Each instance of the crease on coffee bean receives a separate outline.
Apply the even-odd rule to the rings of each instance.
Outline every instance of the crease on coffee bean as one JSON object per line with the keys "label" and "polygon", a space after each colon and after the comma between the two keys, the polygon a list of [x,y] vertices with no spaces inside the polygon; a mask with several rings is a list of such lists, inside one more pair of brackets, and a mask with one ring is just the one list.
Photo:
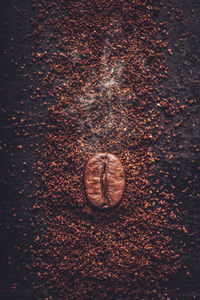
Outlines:
{"label": "crease on coffee bean", "polygon": [[107,181],[108,162],[108,156],[107,158],[108,153],[106,153],[105,157],[102,158],[104,164],[103,169],[101,175],[101,183],[103,199],[104,200],[102,205],[101,206],[102,208],[106,208],[110,206],[110,201],[108,192]]}

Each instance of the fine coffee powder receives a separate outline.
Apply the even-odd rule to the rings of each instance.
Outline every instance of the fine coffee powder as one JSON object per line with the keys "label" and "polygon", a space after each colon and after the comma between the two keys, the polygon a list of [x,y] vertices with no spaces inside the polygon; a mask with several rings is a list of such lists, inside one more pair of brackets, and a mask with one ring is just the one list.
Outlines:
{"label": "fine coffee powder", "polygon": [[[38,292],[38,297],[42,298],[41,291],[45,291],[45,299],[162,299],[161,282],[166,280],[179,269],[181,246],[177,237],[182,228],[178,224],[179,209],[173,189],[167,189],[166,180],[171,180],[158,161],[165,155],[166,147],[165,143],[172,125],[169,121],[177,122],[179,107],[175,99],[169,99],[155,88],[160,86],[167,75],[166,59],[165,55],[167,40],[159,38],[164,23],[157,26],[153,19],[159,11],[158,2],[141,0],[129,1],[96,0],[92,1],[56,1],[42,0],[34,4],[38,12],[34,34],[37,44],[34,50],[33,59],[41,68],[39,74],[41,83],[35,92],[35,102],[38,102],[38,88],[43,87],[41,102],[45,120],[39,124],[45,136],[43,146],[36,145],[39,158],[37,166],[42,182],[34,188],[32,213],[37,215],[37,226],[34,227],[35,239],[31,249],[32,255],[33,290]],[[107,213],[107,209],[92,209],[88,201],[98,208],[118,205]],[[124,188],[123,169],[126,177],[126,188]],[[172,127],[175,133],[177,127]]]}
{"label": "fine coffee powder", "polygon": [[86,167],[85,174],[85,183],[86,191],[88,199],[94,206],[102,208],[109,208],[114,206],[118,204],[121,199],[123,192],[125,183],[123,166],[119,160],[115,155],[106,153],[100,153],[91,158],[88,162]]}

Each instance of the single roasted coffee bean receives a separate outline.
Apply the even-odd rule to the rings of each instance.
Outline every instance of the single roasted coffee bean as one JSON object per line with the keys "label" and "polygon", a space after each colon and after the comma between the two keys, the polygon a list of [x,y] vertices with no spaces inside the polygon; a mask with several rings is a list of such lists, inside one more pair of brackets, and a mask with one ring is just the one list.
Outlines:
{"label": "single roasted coffee bean", "polygon": [[85,173],[85,178],[84,178],[86,190],[87,197],[90,202],[95,206],[101,208],[110,208],[115,206],[121,200],[123,193],[125,183],[125,179],[124,170],[122,165],[120,161],[115,155],[107,153],[99,153],[92,157],[88,162],[86,166]]}

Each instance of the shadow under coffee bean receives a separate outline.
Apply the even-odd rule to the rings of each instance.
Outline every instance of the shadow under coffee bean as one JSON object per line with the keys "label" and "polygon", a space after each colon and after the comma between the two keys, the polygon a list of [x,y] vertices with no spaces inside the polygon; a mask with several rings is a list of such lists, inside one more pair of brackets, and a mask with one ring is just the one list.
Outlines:
{"label": "shadow under coffee bean", "polygon": [[125,182],[124,169],[119,159],[115,155],[107,153],[99,153],[92,157],[88,162],[86,166],[85,173],[85,184],[87,197],[90,202],[95,206],[101,208],[110,208],[116,206],[122,198]]}

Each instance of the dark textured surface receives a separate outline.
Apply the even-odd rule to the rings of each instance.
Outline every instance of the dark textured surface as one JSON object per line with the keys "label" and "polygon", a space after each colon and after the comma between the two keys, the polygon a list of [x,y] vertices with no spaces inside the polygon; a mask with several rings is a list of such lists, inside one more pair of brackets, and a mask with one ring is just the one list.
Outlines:
{"label": "dark textured surface", "polygon": [[[31,1],[12,1],[1,1],[1,16],[4,22],[9,22],[9,28],[5,23],[1,30],[1,43],[4,47],[1,52],[1,70],[0,74],[1,84],[1,139],[7,146],[1,156],[1,208],[2,212],[1,221],[1,279],[2,299],[45,299],[45,287],[39,296],[31,288],[31,282],[35,278],[22,267],[22,261],[29,262],[29,254],[21,256],[20,248],[16,249],[15,244],[22,248],[26,245],[32,243],[31,226],[32,218],[37,218],[37,213],[34,214],[26,211],[30,204],[28,197],[33,188],[28,182],[34,177],[34,166],[35,160],[30,143],[41,143],[40,137],[35,136],[36,132],[34,128],[39,118],[38,113],[33,114],[38,103],[31,103],[28,98],[26,88],[31,81],[37,82],[37,78],[34,73],[38,66],[32,65],[32,78],[21,75],[16,71],[18,67],[11,62],[12,58],[16,61],[22,56],[30,57],[34,40],[30,38],[30,43],[27,49],[27,42],[23,42],[23,35],[33,31],[29,19],[36,13],[32,10]],[[170,280],[166,286],[167,295],[172,299],[200,299],[200,267],[199,242],[200,222],[199,189],[200,184],[199,171],[200,166],[198,146],[200,138],[199,110],[199,104],[195,104],[188,109],[183,109],[182,113],[177,118],[176,123],[182,122],[180,127],[176,127],[176,133],[172,125],[168,124],[170,143],[165,136],[154,146],[155,155],[160,157],[160,165],[163,171],[170,173],[168,177],[161,177],[161,181],[169,190],[173,190],[180,208],[181,223],[187,228],[188,238],[184,238],[185,250],[182,256],[181,268],[175,277]],[[189,1],[177,0],[170,3],[183,10],[183,22],[168,21],[167,26],[169,33],[169,45],[174,53],[168,57],[168,80],[163,83],[163,90],[167,96],[176,96],[181,102],[183,98],[194,99],[199,99],[200,83],[199,78],[200,68],[199,46],[200,42],[199,27],[199,19],[200,5],[199,1]],[[32,132],[31,137],[22,139],[13,133],[14,118],[20,114],[23,120],[22,109],[27,119],[32,113]],[[18,286],[18,292],[17,296],[12,293],[14,281]],[[26,129],[26,124],[19,124],[17,131]],[[14,6],[20,7],[20,13],[15,10]],[[174,47],[175,42],[182,51]],[[167,115],[163,113],[163,119],[168,119]],[[16,148],[22,144],[23,150]],[[188,31],[189,35],[180,37]],[[161,152],[161,148],[165,148],[165,153]],[[9,48],[5,56],[5,48]],[[26,163],[22,169],[23,161]],[[9,47],[17,48],[18,50],[13,49]],[[25,282],[24,277],[28,278]]]}
{"label": "dark textured surface", "polygon": [[[169,70],[168,79],[164,87],[168,95],[176,95],[180,100],[185,98],[198,100],[197,104],[183,112],[177,121],[183,121],[181,128],[176,131],[180,134],[171,140],[171,143],[167,144],[163,140],[162,143],[166,150],[165,157],[161,158],[164,169],[170,174],[170,179],[166,183],[170,189],[174,185],[175,196],[179,201],[181,209],[181,223],[187,227],[190,236],[185,240],[186,248],[182,258],[182,266],[177,276],[170,281],[168,285],[172,299],[176,298],[181,299],[198,299],[200,296],[200,288],[199,281],[200,277],[199,244],[200,222],[199,187],[199,172],[200,158],[199,151],[195,150],[199,148],[200,126],[199,91],[200,65],[199,47],[200,39],[199,23],[200,17],[200,1],[172,1],[177,7],[182,9],[184,14],[183,23],[175,25],[168,23],[169,33],[169,45],[173,47],[174,55],[168,61]],[[176,50],[173,46],[176,40],[183,34],[189,32],[188,37],[183,37],[181,42],[180,39],[177,44],[182,50],[182,52]],[[189,267],[188,271],[183,270],[186,265]],[[174,173],[174,166],[179,166]],[[174,158],[169,159],[171,152]],[[173,131],[169,133],[173,137]]]}
{"label": "dark textured surface", "polygon": [[[199,152],[200,138],[200,110],[199,106],[200,72],[200,58],[199,54],[200,32],[199,26],[200,14],[200,5],[199,1],[172,1],[171,3],[183,10],[183,22],[175,25],[169,22],[167,25],[169,32],[169,46],[171,45],[174,55],[168,58],[168,80],[163,87],[167,95],[171,95],[175,96],[181,100],[184,98],[191,99],[197,99],[197,104],[189,109],[183,110],[176,123],[183,122],[181,127],[177,129],[178,136],[172,138],[170,144],[165,140],[161,142],[166,151],[165,155],[161,160],[164,169],[170,174],[169,179],[165,183],[169,188],[173,189],[178,200],[181,210],[181,222],[187,228],[189,235],[185,242],[185,251],[182,256],[182,266],[176,277],[169,281],[168,287],[169,291],[169,295],[173,299],[200,299],[200,286],[199,282],[200,278],[200,250],[199,246],[200,232],[200,211],[199,198],[200,182],[199,178],[200,168],[200,157]],[[169,135],[173,137],[174,133],[169,124]],[[189,36],[183,36],[181,41],[180,37],[187,32]],[[177,49],[173,46],[177,43]],[[160,147],[156,144],[155,149]],[[189,266],[187,271],[185,266]],[[173,171],[176,166],[176,172]],[[169,157],[172,153],[172,158]]]}

